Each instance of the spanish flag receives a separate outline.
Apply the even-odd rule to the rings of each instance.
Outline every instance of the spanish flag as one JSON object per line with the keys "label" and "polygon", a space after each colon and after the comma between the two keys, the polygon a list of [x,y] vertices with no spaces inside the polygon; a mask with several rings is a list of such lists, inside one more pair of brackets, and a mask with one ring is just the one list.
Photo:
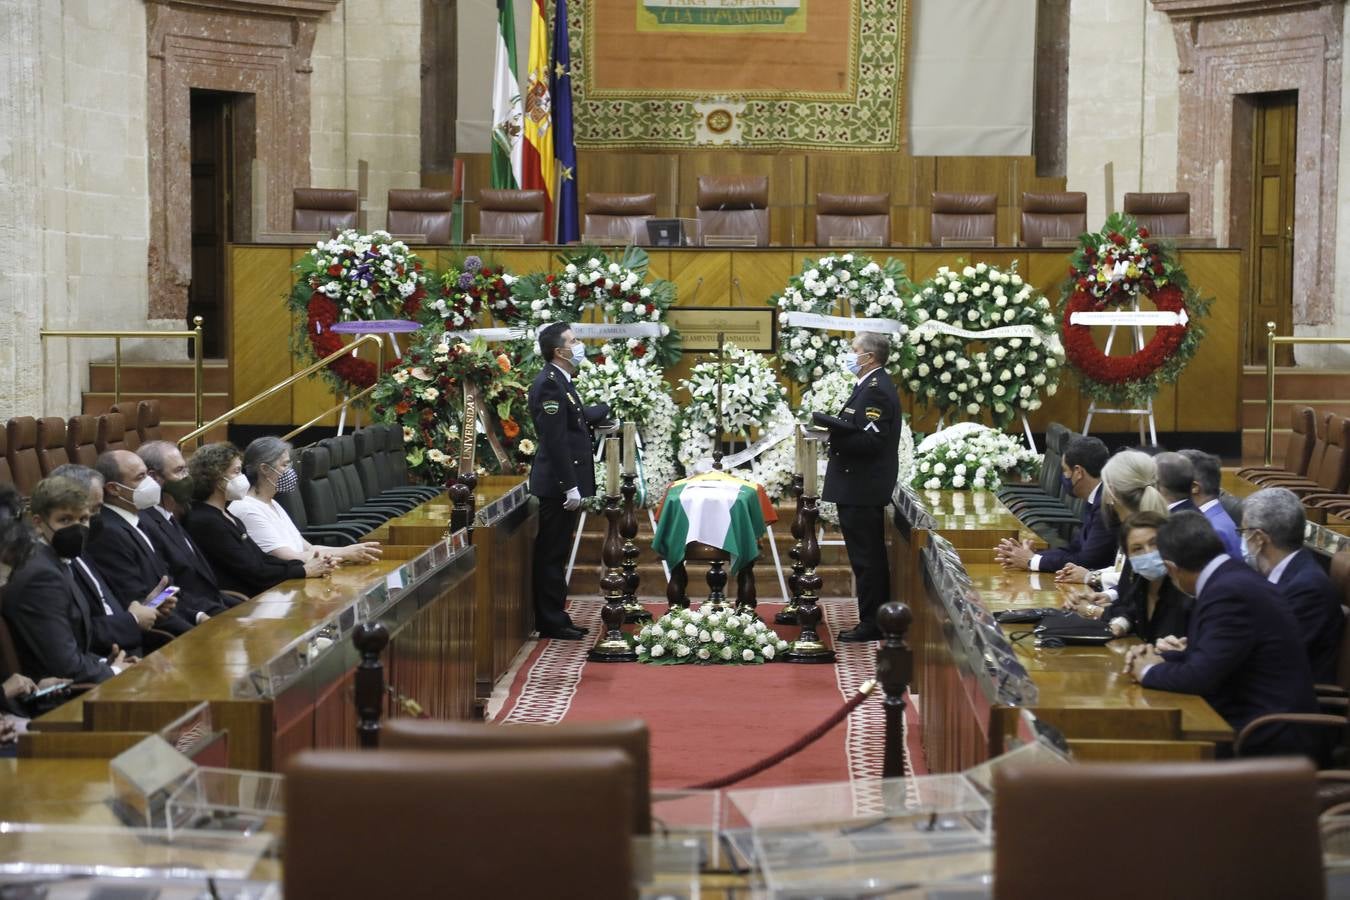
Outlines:
{"label": "spanish flag", "polygon": [[555,167],[552,124],[552,104],[550,90],[549,31],[544,0],[530,0],[531,18],[529,44],[528,71],[523,92],[525,142],[522,155],[522,189],[543,189],[546,197],[545,234],[551,236],[553,232],[553,197],[555,189]]}

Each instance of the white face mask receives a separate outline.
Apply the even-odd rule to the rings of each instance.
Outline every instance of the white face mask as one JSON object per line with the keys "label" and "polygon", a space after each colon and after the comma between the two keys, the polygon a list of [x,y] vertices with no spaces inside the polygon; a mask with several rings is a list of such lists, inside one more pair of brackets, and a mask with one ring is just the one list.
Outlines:
{"label": "white face mask", "polygon": [[860,354],[851,351],[846,353],[842,357],[842,363],[845,369],[853,376],[857,376],[861,369],[860,358]]}
{"label": "white face mask", "polygon": [[242,499],[247,495],[250,486],[247,477],[241,472],[231,477],[227,482],[225,488],[226,497],[231,502]]}
{"label": "white face mask", "polygon": [[571,346],[571,360],[573,365],[578,366],[584,361],[586,355],[586,351],[584,343],[578,341]]}
{"label": "white face mask", "polygon": [[149,509],[159,504],[161,497],[161,488],[158,482],[147,475],[134,489],[132,499],[133,505],[139,510]]}

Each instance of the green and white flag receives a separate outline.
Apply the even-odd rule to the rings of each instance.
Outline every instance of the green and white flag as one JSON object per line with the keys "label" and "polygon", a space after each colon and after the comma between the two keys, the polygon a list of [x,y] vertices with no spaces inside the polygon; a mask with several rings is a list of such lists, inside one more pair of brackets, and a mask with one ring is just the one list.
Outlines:
{"label": "green and white flag", "polygon": [[516,189],[520,187],[522,176],[523,108],[517,75],[513,0],[497,0],[498,16],[498,32],[494,67],[492,112],[493,122],[491,170],[492,187],[498,189]]}
{"label": "green and white flag", "polygon": [[765,531],[765,520],[757,490],[752,484],[717,473],[673,483],[667,494],[653,541],[654,550],[673,566],[683,560],[686,545],[692,541],[722,548],[732,555],[730,570],[733,575],[759,556],[758,539]]}

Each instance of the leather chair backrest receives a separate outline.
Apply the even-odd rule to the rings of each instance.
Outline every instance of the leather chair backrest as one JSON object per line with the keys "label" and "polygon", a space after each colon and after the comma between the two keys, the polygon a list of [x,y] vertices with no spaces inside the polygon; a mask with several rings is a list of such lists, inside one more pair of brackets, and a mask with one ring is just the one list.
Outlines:
{"label": "leather chair backrest", "polygon": [[1041,247],[1045,238],[1076,238],[1086,231],[1087,194],[1082,192],[1046,193],[1023,192],[1022,197],[1021,230],[1024,245],[1030,247]]}
{"label": "leather chair backrest", "polygon": [[483,189],[479,195],[479,233],[491,235],[520,235],[525,243],[545,243],[545,191],[536,190]]}
{"label": "leather chair backrest", "polygon": [[304,506],[306,518],[311,525],[319,527],[338,521],[338,510],[333,488],[328,476],[329,454],[327,447],[311,446],[301,450],[299,464],[298,489]]}
{"label": "leather chair backrest", "polygon": [[1154,236],[1177,235],[1190,235],[1190,194],[1186,192],[1146,192],[1142,193],[1124,193],[1123,211]]}
{"label": "leather chair backrest", "polygon": [[98,417],[97,431],[95,441],[95,448],[99,454],[112,450],[126,449],[126,422],[122,413],[110,412]]}
{"label": "leather chair backrest", "polygon": [[336,504],[336,509],[339,514],[348,512],[357,501],[350,493],[347,484],[346,479],[341,476],[338,470],[342,464],[341,459],[342,454],[340,446],[334,442],[334,438],[325,438],[318,442],[317,446],[327,451],[327,464],[326,477]]}
{"label": "leather chair backrest", "polygon": [[139,403],[135,401],[124,401],[110,407],[109,412],[119,414],[123,417],[124,427],[123,441],[125,449],[135,452],[142,441],[136,428],[139,416]]}
{"label": "leather chair backrest", "polygon": [[646,246],[649,242],[645,222],[656,215],[656,194],[588,193],[585,199],[586,210],[583,227],[583,235],[613,238],[640,246]]}
{"label": "leather chair backrest", "polygon": [[1316,416],[1312,407],[1305,405],[1292,407],[1290,413],[1290,426],[1291,432],[1285,446],[1283,465],[1285,471],[1301,476],[1307,476],[1317,439],[1316,430]]}
{"label": "leather chair backrest", "polygon": [[[1350,551],[1343,550],[1334,554],[1331,558],[1329,568],[1329,577],[1340,596],[1342,607],[1350,606]],[[1338,655],[1337,668],[1337,684],[1350,692],[1350,628],[1344,628],[1342,634],[1342,639]]]}
{"label": "leather chair backrest", "polygon": [[37,422],[32,416],[21,416],[9,419],[6,426],[7,444],[6,455],[14,485],[22,496],[27,497],[31,495],[33,489],[43,476],[38,453]]}
{"label": "leather chair backrest", "polygon": [[821,247],[838,246],[840,240],[881,238],[883,245],[890,243],[890,194],[841,194],[817,193],[815,222],[816,234],[816,245]]}
{"label": "leather chair backrest", "polygon": [[757,246],[763,247],[769,244],[768,176],[722,175],[699,175],[697,184],[696,211],[702,236],[754,236]]}
{"label": "leather chair backrest", "polygon": [[163,439],[161,421],[160,401],[157,399],[141,400],[137,406],[136,429],[141,443],[146,443]]}
{"label": "leather chair backrest", "polygon": [[[1323,898],[1324,878],[1317,817],[1315,768],[1304,758],[1272,758],[1199,763],[1032,765],[1000,768],[994,775],[994,897],[998,900],[1026,900],[1052,897],[1121,900],[1155,894],[1157,871],[1148,866],[1121,866],[1105,871],[1093,854],[1075,852],[1047,853],[1046,848],[1074,847],[1081,836],[1118,821],[1141,824],[1130,832],[1130,853],[1139,859],[1167,860],[1167,896],[1253,900],[1276,897]],[[1164,804],[1166,816],[1152,814]]]}
{"label": "leather chair backrest", "polygon": [[933,192],[931,202],[930,239],[933,246],[941,246],[943,239],[993,239],[996,235],[997,194],[961,193]]}
{"label": "leather chair backrest", "polygon": [[300,232],[325,232],[358,227],[359,196],[357,190],[306,187],[293,189],[293,204],[292,230]]}
{"label": "leather chair backrest", "polygon": [[339,464],[336,468],[337,475],[342,479],[348,494],[352,499],[354,504],[359,504],[378,495],[378,491],[373,494],[367,494],[359,475],[357,465],[355,443],[353,435],[345,434],[331,438],[339,449]]}
{"label": "leather chair backrest", "polygon": [[9,464],[7,456],[7,437],[4,429],[0,429],[0,484],[4,484],[13,485],[13,476]]}
{"label": "leather chair backrest", "polygon": [[576,749],[611,748],[623,751],[633,765],[633,813],[632,826],[635,834],[651,834],[650,759],[650,736],[645,722],[635,719],[594,722],[565,722],[546,728],[527,725],[504,725],[436,720],[393,719],[384,725],[381,734],[381,748],[391,750],[416,750],[460,753],[517,750],[548,750],[564,756]]}
{"label": "leather chair backrest", "polygon": [[378,479],[378,483],[382,491],[397,487],[392,460],[392,453],[389,449],[389,437],[388,433],[394,426],[379,424],[370,426],[363,430],[369,435],[374,448],[374,457]]}
{"label": "leather chair backrest", "polygon": [[56,468],[70,461],[66,447],[66,421],[59,417],[45,417],[37,420],[37,452],[42,475],[46,477]]}
{"label": "leather chair backrest", "polygon": [[78,415],[70,418],[67,423],[66,438],[66,448],[69,461],[91,467],[95,464],[98,454],[96,446],[98,422],[96,417],[89,415]]}
{"label": "leather chair backrest", "polygon": [[[297,529],[302,530],[310,526],[305,511],[303,502],[298,490],[274,494],[274,498],[289,516]],[[298,460],[295,465],[297,477],[299,472],[299,465]]]}
{"label": "leather chair backrest", "polygon": [[1350,417],[1333,415],[1329,423],[1327,447],[1320,471],[1318,483],[1325,490],[1336,493],[1344,493],[1350,484]]}
{"label": "leather chair backrest", "polygon": [[447,190],[423,189],[390,189],[388,193],[387,212],[387,229],[391,234],[406,235],[423,235],[429,244],[450,244],[454,192]]}
{"label": "leather chair backrest", "polygon": [[470,898],[552,898],[556,900],[628,900],[635,896],[630,821],[632,765],[624,752],[612,749],[589,749],[560,754],[544,751],[444,754],[403,751],[307,751],[293,756],[286,765],[284,893],[288,900],[376,897],[435,900],[450,896]]}
{"label": "leather chair backrest", "polygon": [[407,467],[406,450],[401,427],[392,425],[388,426],[386,447],[389,452],[388,458],[394,477],[394,487],[406,486],[410,483]]}
{"label": "leather chair backrest", "polygon": [[356,468],[366,498],[378,496],[384,490],[381,486],[376,457],[376,448],[377,440],[382,441],[384,436],[375,434],[370,427],[357,430],[351,435],[356,455]]}

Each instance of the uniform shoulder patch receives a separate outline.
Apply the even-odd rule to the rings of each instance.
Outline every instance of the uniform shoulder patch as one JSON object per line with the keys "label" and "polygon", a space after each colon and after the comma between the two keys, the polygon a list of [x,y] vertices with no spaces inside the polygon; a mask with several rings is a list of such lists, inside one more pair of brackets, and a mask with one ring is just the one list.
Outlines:
{"label": "uniform shoulder patch", "polygon": [[882,410],[878,407],[869,407],[871,406],[865,408],[864,413],[867,418],[874,421],[880,418],[882,414]]}
{"label": "uniform shoulder patch", "polygon": [[551,415],[556,414],[560,408],[560,402],[553,400],[542,402],[542,408],[545,413]]}

